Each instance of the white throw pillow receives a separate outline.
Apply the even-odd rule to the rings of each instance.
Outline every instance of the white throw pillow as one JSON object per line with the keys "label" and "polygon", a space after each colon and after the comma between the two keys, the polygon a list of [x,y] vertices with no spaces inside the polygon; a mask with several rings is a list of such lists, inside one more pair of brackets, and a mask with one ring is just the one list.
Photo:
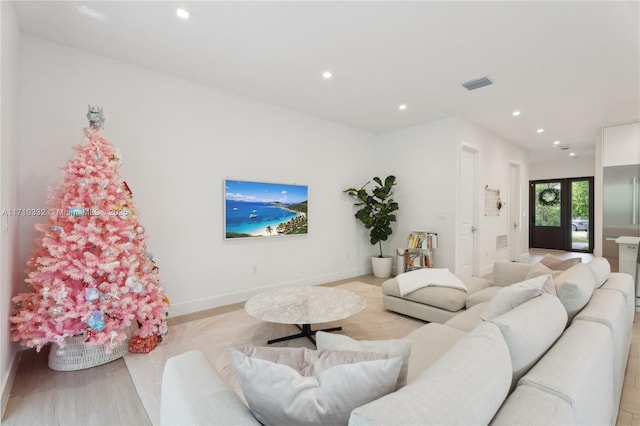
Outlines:
{"label": "white throw pillow", "polygon": [[480,316],[484,321],[488,321],[498,316],[511,310],[517,306],[535,297],[539,296],[542,292],[543,287],[553,286],[553,281],[550,275],[543,275],[513,284],[500,289],[490,301]]}
{"label": "white throw pillow", "polygon": [[411,342],[408,340],[397,339],[372,341],[366,340],[356,340],[344,335],[329,333],[320,331],[316,335],[316,345],[318,350],[360,351],[385,354],[391,357],[396,356],[402,356],[403,360],[402,367],[399,374],[396,389],[398,389],[406,385],[407,379],[409,356],[411,352]]}
{"label": "white throw pillow", "polygon": [[[525,280],[548,274],[554,279],[564,271],[557,270],[553,270],[544,265],[539,263],[533,265],[527,274]],[[554,295],[556,295],[555,287],[553,281],[548,281],[543,287],[542,292]]]}
{"label": "white throw pillow", "polygon": [[590,267],[585,264],[581,263],[563,272],[555,279],[555,285],[557,296],[566,308],[570,320],[588,303],[595,289],[595,277]]}
{"label": "white throw pillow", "polygon": [[598,257],[590,261],[587,265],[591,270],[594,276],[596,288],[600,288],[609,278],[611,272],[610,263],[606,258]]}
{"label": "white throw pillow", "polygon": [[288,425],[346,424],[353,409],[393,391],[395,387],[402,362],[402,357],[398,356],[390,358],[386,355],[366,352],[336,351],[315,351],[304,348],[286,348],[247,347],[231,349],[231,359],[241,387],[251,412],[263,425]]}

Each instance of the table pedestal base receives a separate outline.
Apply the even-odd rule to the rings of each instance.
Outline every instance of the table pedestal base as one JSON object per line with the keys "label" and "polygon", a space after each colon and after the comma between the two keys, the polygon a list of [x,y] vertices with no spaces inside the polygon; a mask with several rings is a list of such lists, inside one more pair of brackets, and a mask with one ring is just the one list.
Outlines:
{"label": "table pedestal base", "polygon": [[316,342],[313,336],[319,331],[330,332],[342,330],[342,327],[336,327],[319,330],[311,330],[311,324],[301,324],[303,325],[294,324],[299,328],[301,333],[270,340],[266,343],[270,344],[278,342],[285,341],[305,337],[311,341],[316,346]]}

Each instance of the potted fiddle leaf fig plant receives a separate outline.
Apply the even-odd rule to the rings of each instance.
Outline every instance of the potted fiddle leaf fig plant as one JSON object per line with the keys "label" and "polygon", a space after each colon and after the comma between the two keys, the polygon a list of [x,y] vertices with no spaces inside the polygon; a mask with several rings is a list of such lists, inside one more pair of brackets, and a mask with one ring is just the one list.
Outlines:
{"label": "potted fiddle leaf fig plant", "polygon": [[372,181],[367,182],[359,189],[353,188],[349,188],[343,191],[357,200],[354,206],[358,207],[355,217],[361,221],[366,229],[370,230],[370,243],[374,245],[378,244],[379,251],[379,255],[372,257],[373,272],[376,277],[390,277],[392,268],[392,256],[383,256],[382,245],[382,241],[386,241],[393,231],[391,227],[392,222],[396,221],[395,211],[399,209],[398,203],[391,198],[393,194],[393,188],[396,184],[396,179],[394,175],[390,175],[385,178],[384,183],[378,176],[372,179],[376,186],[368,192],[367,187]]}

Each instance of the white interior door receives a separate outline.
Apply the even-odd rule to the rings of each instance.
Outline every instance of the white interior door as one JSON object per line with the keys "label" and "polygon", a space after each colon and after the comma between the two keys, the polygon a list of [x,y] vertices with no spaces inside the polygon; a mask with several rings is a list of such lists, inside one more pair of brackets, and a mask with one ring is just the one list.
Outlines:
{"label": "white interior door", "polygon": [[510,165],[510,180],[509,187],[508,210],[509,214],[508,227],[508,240],[510,261],[519,261],[520,255],[520,247],[521,243],[520,239],[521,231],[520,214],[521,208],[520,165],[512,162]]}
{"label": "white interior door", "polygon": [[478,275],[476,241],[477,205],[477,150],[466,146],[462,146],[460,162],[460,214],[458,254],[458,275],[463,276],[467,276]]}

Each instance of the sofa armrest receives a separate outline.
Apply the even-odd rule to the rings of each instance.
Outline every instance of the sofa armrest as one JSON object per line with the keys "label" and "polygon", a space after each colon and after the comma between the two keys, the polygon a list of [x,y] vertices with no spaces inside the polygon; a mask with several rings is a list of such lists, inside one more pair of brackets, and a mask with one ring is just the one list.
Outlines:
{"label": "sofa armrest", "polygon": [[201,351],[194,350],[172,357],[165,362],[162,383],[160,425],[256,425],[260,424],[253,416],[247,407],[231,388],[227,384]]}

